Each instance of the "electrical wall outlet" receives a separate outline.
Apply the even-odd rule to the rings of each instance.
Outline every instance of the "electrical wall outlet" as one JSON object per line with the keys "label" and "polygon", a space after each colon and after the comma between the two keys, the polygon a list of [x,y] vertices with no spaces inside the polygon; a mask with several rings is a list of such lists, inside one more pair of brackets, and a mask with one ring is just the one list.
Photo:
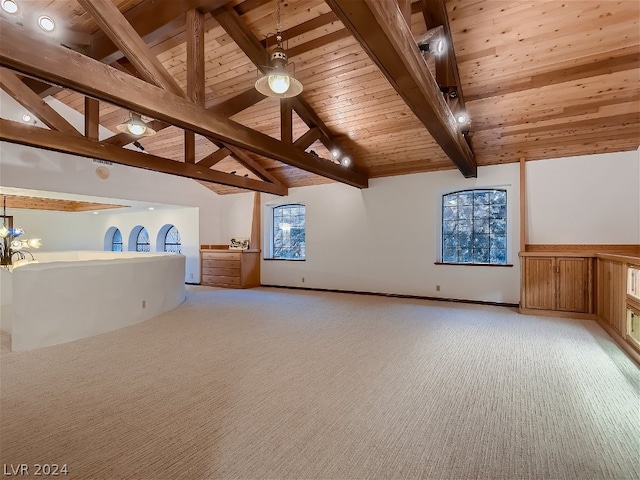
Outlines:
{"label": "electrical wall outlet", "polygon": [[194,279],[194,275],[192,272],[190,275],[190,279],[193,280]]}
{"label": "electrical wall outlet", "polygon": [[440,291],[441,288],[440,285],[436,285],[436,291]]}
{"label": "electrical wall outlet", "polygon": [[302,283],[306,282],[305,281],[305,279],[303,276],[302,278]]}
{"label": "electrical wall outlet", "polygon": [[143,309],[146,308],[146,300],[143,300],[142,303],[142,307]]}

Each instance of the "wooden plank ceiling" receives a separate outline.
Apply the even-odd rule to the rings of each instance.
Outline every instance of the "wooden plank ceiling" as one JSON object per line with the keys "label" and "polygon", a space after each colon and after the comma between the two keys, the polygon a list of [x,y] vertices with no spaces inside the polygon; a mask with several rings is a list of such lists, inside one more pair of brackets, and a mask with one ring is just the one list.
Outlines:
{"label": "wooden plank ceiling", "polygon": [[[113,47],[95,17],[80,6],[96,2],[69,0],[18,0],[20,21],[25,26],[40,14],[49,14],[58,24],[51,39],[139,78],[131,80],[132,88],[144,79],[185,98],[201,80],[204,86],[199,103],[218,119],[226,118],[258,133],[249,143],[242,136],[220,139],[196,133],[194,145],[177,122],[156,122],[157,135],[137,140],[149,158],[144,168],[153,168],[164,159],[185,163],[185,149],[191,152],[191,175],[219,194],[242,192],[241,187],[285,194],[286,188],[337,181],[365,187],[368,178],[456,168],[405,93],[406,78],[390,78],[387,73],[394,70],[393,57],[381,58],[362,28],[339,7],[359,0],[287,0],[281,4],[281,21],[286,50],[305,89],[299,98],[286,101],[257,95],[253,89],[261,50],[255,44],[276,32],[276,0],[112,0],[130,23],[114,34],[127,43],[127,27],[145,41],[126,58]],[[614,1],[557,1],[447,0],[444,7],[457,65],[458,88],[472,121],[467,136],[478,166],[597,153],[633,150],[640,144],[640,27],[640,3],[634,0]],[[417,0],[403,10],[411,21],[407,35],[419,40],[441,20],[429,8],[430,0]],[[129,114],[129,109],[100,99],[97,122],[113,132]],[[86,96],[73,90],[46,90],[28,78],[25,82],[43,97],[52,92],[56,99],[84,114]],[[29,92],[13,93],[11,73],[0,71],[4,91],[36,108]],[[285,125],[279,157],[258,152],[254,146],[272,145],[263,136],[281,140],[281,125]],[[193,41],[195,24],[202,29],[203,58],[197,72],[197,51]],[[153,75],[145,77],[141,69],[155,69],[155,57],[169,78],[164,84]],[[424,53],[427,67],[442,87],[434,56]],[[352,160],[348,167],[340,166],[329,151],[335,148]],[[397,10],[393,1],[363,0],[373,11],[381,5]],[[119,148],[136,139],[116,134],[109,142]],[[99,150],[88,133],[76,149]],[[45,34],[26,27],[19,34],[43,40]],[[54,115],[43,107],[33,115],[49,117],[56,131]],[[29,133],[3,125],[3,129],[22,139]],[[291,131],[282,119],[291,110]],[[52,132],[50,142],[59,144],[63,138]],[[2,12],[4,22],[17,23],[10,15]],[[399,50],[397,62],[408,61]],[[130,153],[129,165],[138,161]],[[198,7],[197,16],[186,12]],[[308,152],[300,157],[293,149]],[[207,176],[195,172],[207,168]]]}
{"label": "wooden plank ceiling", "polygon": [[130,206],[126,205],[108,204],[101,203],[41,197],[36,197],[17,195],[3,195],[3,201],[6,197],[6,207],[12,209],[25,209],[70,212],[82,212],[121,208],[126,208]]}

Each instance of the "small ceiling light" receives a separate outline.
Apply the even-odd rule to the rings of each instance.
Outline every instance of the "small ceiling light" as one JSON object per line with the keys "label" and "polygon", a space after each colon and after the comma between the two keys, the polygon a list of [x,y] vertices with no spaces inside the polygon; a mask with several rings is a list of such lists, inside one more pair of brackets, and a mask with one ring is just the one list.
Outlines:
{"label": "small ceiling light", "polygon": [[54,30],[55,26],[55,22],[49,16],[43,15],[39,17],[37,21],[40,28],[47,32],[50,32]]}
{"label": "small ceiling light", "polygon": [[91,212],[95,215],[98,215],[100,213],[96,211]]}
{"label": "small ceiling light", "polygon": [[348,167],[350,165],[351,161],[352,160],[348,157],[343,157],[343,158],[341,162],[343,166]]}
{"label": "small ceiling light", "polygon": [[461,112],[457,114],[456,115],[456,119],[457,123],[462,125],[467,123],[469,120],[469,118],[466,112]]}
{"label": "small ceiling light", "polygon": [[2,9],[6,12],[12,14],[16,13],[18,9],[18,6],[15,0],[3,0],[1,6]]}
{"label": "small ceiling light", "polygon": [[154,130],[146,123],[141,119],[141,115],[131,112],[129,118],[124,122],[120,124],[115,127],[121,132],[143,137],[154,135],[157,132]]}
{"label": "small ceiling light", "polygon": [[30,114],[26,113],[22,115],[22,120],[26,123],[30,123],[33,121],[33,117]]}
{"label": "small ceiling light", "polygon": [[334,158],[337,158],[338,157],[340,153],[338,149],[333,149],[331,153]]}
{"label": "small ceiling light", "polygon": [[277,45],[270,57],[270,66],[264,67],[265,75],[259,78],[255,84],[255,88],[261,93],[266,96],[280,98],[286,98],[293,97],[300,94],[303,89],[302,84],[289,73],[286,69],[288,65],[288,58],[282,46],[282,40],[280,18],[280,0],[277,0],[277,16],[276,39]]}
{"label": "small ceiling light", "polygon": [[152,211],[156,209],[153,207],[148,207],[148,210]]}
{"label": "small ceiling light", "polygon": [[445,53],[447,44],[445,38],[441,37],[427,43],[423,43],[419,45],[419,50],[424,52],[428,52],[432,54],[437,56],[441,55]]}

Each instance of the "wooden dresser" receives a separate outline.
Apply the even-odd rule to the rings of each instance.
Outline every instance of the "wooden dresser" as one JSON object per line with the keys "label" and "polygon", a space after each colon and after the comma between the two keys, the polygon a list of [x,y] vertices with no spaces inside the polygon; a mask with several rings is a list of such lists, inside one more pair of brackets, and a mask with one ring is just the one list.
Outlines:
{"label": "wooden dresser", "polygon": [[212,249],[201,249],[200,253],[201,265],[201,285],[234,288],[250,288],[260,286],[260,250],[244,250]]}

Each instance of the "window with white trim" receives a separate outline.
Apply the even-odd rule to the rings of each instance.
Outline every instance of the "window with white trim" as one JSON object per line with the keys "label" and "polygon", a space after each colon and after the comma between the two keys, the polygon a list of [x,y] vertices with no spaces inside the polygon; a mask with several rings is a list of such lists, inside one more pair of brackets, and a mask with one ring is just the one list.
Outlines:
{"label": "window with white trim", "polygon": [[272,207],[271,259],[300,260],[306,259],[306,212],[305,205],[301,204],[289,204]]}

